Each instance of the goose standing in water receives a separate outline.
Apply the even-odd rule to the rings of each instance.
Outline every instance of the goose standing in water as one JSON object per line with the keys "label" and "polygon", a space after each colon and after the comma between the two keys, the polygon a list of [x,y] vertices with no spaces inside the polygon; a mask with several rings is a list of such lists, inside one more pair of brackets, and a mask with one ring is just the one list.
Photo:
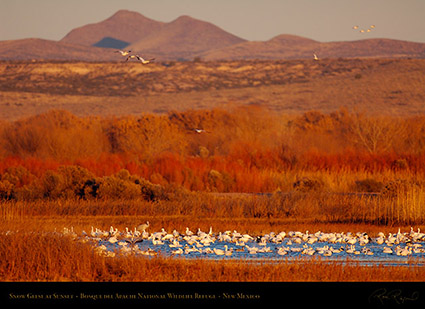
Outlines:
{"label": "goose standing in water", "polygon": [[136,230],[140,232],[145,232],[147,228],[148,228],[150,224],[148,220],[145,224],[141,224],[138,226],[137,226]]}

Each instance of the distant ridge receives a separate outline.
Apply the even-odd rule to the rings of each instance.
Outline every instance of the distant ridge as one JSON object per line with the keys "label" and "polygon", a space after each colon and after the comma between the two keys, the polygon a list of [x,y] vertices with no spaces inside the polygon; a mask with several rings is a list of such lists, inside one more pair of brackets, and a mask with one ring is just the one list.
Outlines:
{"label": "distant ridge", "polygon": [[354,41],[332,42],[320,42],[309,39],[291,35],[283,34],[264,42],[258,41],[249,41],[215,50],[211,50],[202,54],[201,58],[207,60],[266,59],[304,59],[313,58],[313,53],[316,53],[321,58],[365,58],[369,57],[380,58],[384,57],[395,58],[403,58],[407,57],[418,58],[425,58],[425,43],[420,43],[388,39],[369,39]]}
{"label": "distant ridge", "polygon": [[0,41],[0,59],[5,60],[70,60],[93,61],[100,61],[98,60],[109,61],[114,60],[114,55],[109,55],[112,53],[108,49],[63,43],[54,41],[34,38],[27,39]]}
{"label": "distant ridge", "polygon": [[26,60],[31,59],[60,60],[103,61],[123,61],[110,49],[117,49],[128,48],[147,57],[155,57],[157,61],[166,60],[191,60],[198,58],[205,60],[296,59],[304,59],[313,58],[313,52],[321,58],[365,58],[370,57],[407,58],[425,58],[425,43],[418,43],[398,40],[384,39],[369,39],[354,41],[330,42],[319,42],[311,39],[289,34],[278,35],[267,41],[248,41],[231,34],[211,23],[203,21],[184,15],[170,22],[159,22],[146,17],[139,13],[126,10],[119,10],[112,16],[102,21],[73,29],[60,41],[37,39],[31,39],[0,41],[0,60]]}

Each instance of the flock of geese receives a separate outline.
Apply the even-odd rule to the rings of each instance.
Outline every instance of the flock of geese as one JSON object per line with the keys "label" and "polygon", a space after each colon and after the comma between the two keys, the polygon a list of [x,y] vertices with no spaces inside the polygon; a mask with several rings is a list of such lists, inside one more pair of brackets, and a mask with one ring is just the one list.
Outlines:
{"label": "flock of geese", "polygon": [[359,30],[360,27],[357,25],[356,25],[352,27],[353,30],[357,30],[361,33],[369,33],[373,31],[376,27],[375,25],[370,25],[369,28],[365,29],[363,28]]}
{"label": "flock of geese", "polygon": [[[375,25],[370,25],[367,29],[363,28],[361,28],[357,25],[356,25],[352,27],[352,29],[358,31],[363,34],[372,32],[376,27]],[[316,53],[313,53],[313,59],[318,62],[319,58]]]}
{"label": "flock of geese", "polygon": [[123,232],[111,226],[109,231],[92,227],[90,232],[83,231],[81,236],[76,234],[73,229],[64,228],[63,233],[77,237],[83,241],[90,241],[94,243],[96,251],[107,256],[114,256],[118,253],[124,254],[131,253],[146,255],[155,255],[159,253],[175,256],[231,256],[243,258],[251,256],[257,256],[261,258],[284,256],[284,255],[293,256],[315,255],[328,256],[373,256],[384,257],[389,255],[396,256],[407,256],[424,257],[425,251],[423,244],[425,240],[425,234],[419,230],[415,231],[411,228],[410,232],[402,233],[399,228],[398,233],[390,233],[386,235],[381,232],[372,238],[366,233],[328,233],[319,231],[315,233],[293,231],[276,233],[272,232],[262,235],[252,235],[240,233],[235,230],[214,233],[211,227],[207,233],[198,229],[195,233],[188,228],[182,233],[175,230],[169,233],[163,229],[158,232],[148,233],[149,221],[133,229],[126,228]]}

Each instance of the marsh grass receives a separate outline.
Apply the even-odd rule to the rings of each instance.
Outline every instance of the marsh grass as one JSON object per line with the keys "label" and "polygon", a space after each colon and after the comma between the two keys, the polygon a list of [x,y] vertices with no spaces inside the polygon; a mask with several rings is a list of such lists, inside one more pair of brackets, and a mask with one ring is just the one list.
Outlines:
{"label": "marsh grass", "polygon": [[0,240],[0,281],[94,281],[98,282],[109,281],[165,281],[169,282],[194,281],[206,282],[221,281],[340,281],[422,281],[425,274],[425,269],[414,265],[407,267],[360,266],[355,264],[346,264],[339,262],[323,263],[320,258],[307,260],[303,259],[289,262],[284,260],[280,263],[261,263],[245,261],[223,261],[189,260],[181,258],[168,258],[156,257],[150,258],[130,256],[124,256],[112,258],[98,255],[88,243],[82,243],[70,237],[53,233],[17,232],[6,235],[2,233]]}
{"label": "marsh grass", "polygon": [[[280,263],[253,263],[249,261],[211,261],[200,259],[190,260],[179,258],[122,256],[113,258],[98,255],[89,243],[83,243],[61,233],[64,227],[73,227],[76,232],[90,231],[91,226],[108,229],[111,225],[122,230],[126,227],[132,228],[146,220],[150,220],[152,232],[162,229],[184,231],[186,227],[206,231],[212,226],[214,231],[236,230],[253,234],[295,230],[324,231],[367,232],[372,236],[381,231],[385,233],[394,232],[394,226],[408,230],[410,226],[402,225],[410,219],[398,220],[411,211],[412,220],[420,220],[423,195],[420,191],[409,191],[405,196],[396,198],[392,197],[378,198],[340,195],[330,196],[320,193],[285,195],[278,193],[269,196],[194,194],[191,199],[151,202],[142,200],[102,201],[65,200],[22,202],[1,202],[0,207],[0,280],[5,281],[181,281],[422,281],[425,274],[423,267],[415,266],[414,262],[408,267],[361,266],[355,263],[346,264],[339,262],[324,263],[319,259],[301,259],[294,262],[284,260]],[[380,222],[380,216],[386,216],[388,222]],[[395,207],[402,208],[397,212],[392,212]],[[348,208],[339,209],[342,204]],[[286,214],[289,208],[291,215]]]}
{"label": "marsh grass", "polygon": [[282,192],[278,191],[268,194],[260,194],[188,192],[174,199],[151,201],[141,199],[115,199],[111,200],[93,199],[89,200],[73,199],[40,200],[32,201],[0,201],[0,215],[2,220],[18,221],[30,217],[86,217],[101,216],[143,217],[162,218],[172,217],[183,218],[196,221],[200,220],[248,220],[252,219],[313,221],[328,223],[356,223],[386,225],[416,225],[425,222],[425,194],[423,186],[409,186],[390,193],[346,193],[315,191],[308,192],[300,191]]}

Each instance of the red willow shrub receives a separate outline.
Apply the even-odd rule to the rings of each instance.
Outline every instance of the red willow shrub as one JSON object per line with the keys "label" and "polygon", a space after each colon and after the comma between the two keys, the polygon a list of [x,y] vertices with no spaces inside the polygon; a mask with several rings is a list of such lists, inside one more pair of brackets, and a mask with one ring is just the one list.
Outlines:
{"label": "red willow shrub", "polygon": [[[287,173],[318,172],[383,173],[389,171],[394,173],[403,172],[413,176],[425,174],[425,138],[423,132],[425,117],[415,117],[411,122],[407,119],[374,117],[340,111],[329,114],[310,112],[297,116],[278,115],[257,107],[247,109],[174,112],[167,116],[152,115],[132,116],[117,118],[77,117],[67,112],[55,111],[2,125],[0,129],[0,178],[5,196],[10,196],[11,187],[20,188],[42,180],[47,171],[57,172],[61,166],[76,166],[84,168],[98,178],[112,176],[125,168],[130,174],[163,186],[171,184],[197,191],[242,192],[269,192],[278,189],[281,184],[277,176]],[[195,128],[205,129],[203,133],[196,133]],[[110,182],[116,185],[120,182]]]}

